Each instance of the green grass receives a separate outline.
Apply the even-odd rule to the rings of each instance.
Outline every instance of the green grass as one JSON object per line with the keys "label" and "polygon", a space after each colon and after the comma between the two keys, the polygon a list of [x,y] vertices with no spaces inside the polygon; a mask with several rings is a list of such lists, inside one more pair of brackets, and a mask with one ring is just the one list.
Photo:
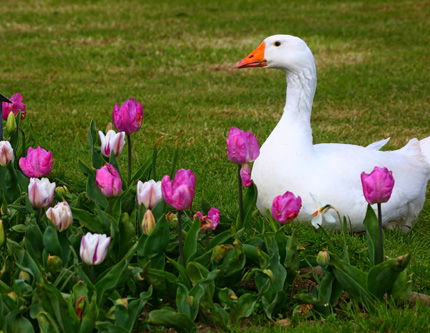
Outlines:
{"label": "green grass", "polygon": [[[318,85],[312,118],[314,142],[339,142],[365,145],[390,136],[389,149],[398,149],[414,137],[422,138],[429,135],[430,75],[428,57],[430,46],[428,1],[250,1],[69,1],[44,1],[4,0],[2,4],[0,26],[1,93],[10,96],[16,92],[22,93],[28,111],[24,126],[34,128],[35,142],[53,153],[54,165],[51,178],[63,180],[77,190],[83,189],[84,177],[77,168],[77,158],[89,163],[87,131],[91,118],[101,130],[110,122],[113,106],[133,97],[142,102],[144,109],[143,129],[132,136],[141,161],[149,156],[156,140],[163,135],[161,156],[158,161],[158,177],[170,172],[172,153],[178,132],[182,130],[178,167],[192,169],[197,176],[195,208],[203,197],[223,212],[237,213],[235,167],[227,160],[225,139],[231,126],[253,131],[261,145],[268,136],[280,117],[285,100],[285,77],[281,72],[270,70],[236,70],[234,64],[248,54],[267,36],[279,33],[297,35],[306,41],[314,53],[318,72]],[[427,203],[413,231],[409,233],[386,232],[387,255],[396,256],[411,250],[415,253],[410,266],[415,291],[430,293],[430,250],[428,234],[430,227],[430,204]],[[306,326],[297,326],[298,330],[333,328],[385,330],[395,330],[397,323],[406,330],[415,330],[408,323],[427,325],[428,309],[422,307],[416,310],[383,310],[382,318],[389,326],[380,325],[374,314],[364,319],[350,310],[353,320],[338,318],[328,320],[324,325],[315,321]],[[348,238],[350,249],[358,254],[354,258],[365,266],[365,237],[355,235]],[[308,226],[296,226],[311,247],[308,251],[317,251],[324,240]],[[125,173],[126,156],[122,155],[120,163]]]}

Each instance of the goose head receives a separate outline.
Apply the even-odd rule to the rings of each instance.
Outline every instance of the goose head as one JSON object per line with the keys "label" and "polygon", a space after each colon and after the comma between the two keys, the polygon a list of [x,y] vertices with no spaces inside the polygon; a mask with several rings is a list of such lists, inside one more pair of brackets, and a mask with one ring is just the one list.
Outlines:
{"label": "goose head", "polygon": [[305,42],[301,39],[297,37],[289,35],[275,35],[267,38],[262,42],[258,48],[253,51],[246,57],[237,63],[237,68],[258,67],[262,67],[279,69],[287,72],[301,72],[305,68],[315,68],[314,59],[311,51]]}

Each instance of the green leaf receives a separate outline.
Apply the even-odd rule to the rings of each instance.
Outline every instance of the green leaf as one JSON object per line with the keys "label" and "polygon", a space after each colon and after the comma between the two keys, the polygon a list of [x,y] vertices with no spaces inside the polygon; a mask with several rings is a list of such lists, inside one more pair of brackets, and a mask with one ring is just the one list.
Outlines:
{"label": "green leaf", "polygon": [[404,269],[399,275],[389,293],[392,297],[397,303],[403,303],[407,301],[411,295],[412,293],[412,284],[411,275],[408,275],[407,270],[408,269]]}
{"label": "green leaf", "polygon": [[190,305],[189,292],[188,290],[183,284],[179,283],[178,286],[176,294],[176,305],[179,313],[185,314],[186,316],[190,317]]}
{"label": "green leaf", "polygon": [[[368,243],[369,252],[369,256],[372,263],[374,265],[378,264],[379,242],[379,234],[378,219],[375,212],[369,203],[367,209],[366,215],[363,223],[366,229],[366,235]],[[384,259],[384,252],[382,256]]]}
{"label": "green leaf", "polygon": [[235,234],[233,230],[231,229],[229,230],[227,230],[218,234],[211,239],[206,247],[206,251],[208,251],[217,245],[223,244],[228,242],[229,240],[233,238]]}
{"label": "green leaf", "polygon": [[236,229],[246,228],[258,210],[256,206],[257,197],[258,195],[258,191],[256,186],[253,182],[251,186],[247,188],[243,201],[243,207],[244,215],[243,225]]}
{"label": "green leaf", "polygon": [[231,328],[231,321],[229,313],[220,306],[219,304],[215,303],[214,308],[211,314],[211,319],[213,323],[217,326],[221,327],[221,328],[226,330]]}
{"label": "green leaf", "polygon": [[55,255],[59,257],[63,256],[62,255],[62,249],[59,242],[56,228],[53,226],[51,222],[49,222],[50,224],[45,230],[44,234],[43,235],[43,243],[45,251],[50,255]]}
{"label": "green leaf", "polygon": [[183,250],[185,262],[185,266],[188,262],[190,262],[197,250],[197,242],[200,229],[200,221],[199,219],[195,219],[191,226],[191,227],[188,232],[185,240]]}
{"label": "green leaf", "polygon": [[6,323],[6,332],[11,333],[20,333],[24,332],[26,333],[30,333],[34,332],[34,329],[30,321],[26,318],[21,316],[21,314],[22,310],[14,310],[7,315],[5,319]]}
{"label": "green leaf", "polygon": [[98,216],[91,213],[85,210],[73,207],[70,207],[72,211],[73,218],[77,220],[81,226],[87,228],[90,232],[95,233],[101,234],[105,233]]}
{"label": "green leaf", "polygon": [[295,235],[293,235],[288,238],[285,258],[284,265],[286,269],[287,273],[287,283],[291,284],[294,280],[297,274],[297,272],[300,266],[300,258],[299,254],[297,250],[297,242],[294,236]]}
{"label": "green leaf", "polygon": [[184,314],[162,309],[163,310],[154,310],[149,313],[149,322],[154,325],[159,325],[167,327],[171,327],[175,329],[179,332],[190,332],[196,329],[196,325],[194,323],[189,317]]}
{"label": "green leaf", "polygon": [[179,281],[179,282],[183,284],[189,289],[193,288],[192,287],[192,286],[186,272],[185,267],[175,260],[171,258],[167,257],[168,261],[177,269],[179,276],[178,275]]}
{"label": "green leaf", "polygon": [[239,322],[242,318],[246,318],[250,316],[252,313],[255,305],[258,299],[258,296],[247,293],[248,294],[243,294],[239,299],[235,308],[231,313],[231,317],[233,322]]}
{"label": "green leaf", "polygon": [[95,201],[101,206],[105,209],[108,205],[108,200],[102,193],[95,183],[96,179],[96,174],[97,173],[93,172],[92,173],[88,175],[88,177],[86,187],[86,191],[89,198]]}
{"label": "green leaf", "polygon": [[95,284],[97,294],[98,302],[98,307],[103,306],[105,301],[108,296],[104,295],[110,291],[115,290],[121,281],[123,274],[127,268],[129,262],[133,256],[135,252],[137,247],[137,242],[122,259],[122,260],[113,266],[109,268],[108,272],[99,280]]}
{"label": "green leaf", "polygon": [[369,271],[367,279],[367,283],[369,291],[379,299],[382,300],[386,292],[390,291],[393,287],[400,273],[406,268],[409,263],[411,258],[410,252],[408,255],[397,258],[392,258],[385,261],[375,266]]}
{"label": "green leaf", "polygon": [[98,320],[99,309],[97,305],[97,295],[94,293],[91,299],[91,302],[87,301],[87,298],[85,298],[86,304],[82,318],[82,322],[81,323],[79,332],[81,333],[92,332],[94,329],[96,324],[97,318]]}
{"label": "green leaf", "polygon": [[165,215],[162,218],[158,220],[154,228],[146,240],[144,247],[144,256],[147,261],[152,260],[153,262],[157,258],[163,258],[161,262],[157,263],[157,267],[150,266],[159,269],[163,269],[164,267],[164,257],[167,246],[168,246],[170,233],[169,232],[169,227]]}
{"label": "green leaf", "polygon": [[339,282],[348,293],[349,293],[351,297],[356,298],[362,300],[373,300],[373,297],[370,293],[367,286],[367,274],[355,267],[349,264],[334,254],[330,254],[330,266],[332,266],[334,275]]}
{"label": "green leaf", "polygon": [[123,327],[130,332],[131,332],[138,318],[141,314],[143,309],[152,296],[152,286],[150,286],[147,292],[141,292],[139,295],[139,299],[133,301],[129,303],[128,310],[129,317],[127,322]]}
{"label": "green leaf", "polygon": [[92,164],[94,168],[99,169],[104,163],[104,161],[100,153],[96,152],[95,147],[96,141],[97,143],[98,134],[96,129],[95,122],[91,119],[89,130],[89,145],[91,154],[91,158]]}
{"label": "green leaf", "polygon": [[55,333],[60,332],[60,330],[54,319],[49,313],[43,312],[39,312],[37,315],[37,319],[40,331],[40,332],[47,333]]}

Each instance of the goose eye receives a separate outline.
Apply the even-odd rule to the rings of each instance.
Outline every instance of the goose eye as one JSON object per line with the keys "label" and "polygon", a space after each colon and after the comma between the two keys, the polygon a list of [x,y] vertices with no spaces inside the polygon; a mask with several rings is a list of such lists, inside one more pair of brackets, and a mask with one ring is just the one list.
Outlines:
{"label": "goose eye", "polygon": [[281,44],[281,42],[277,41],[274,43],[274,46],[279,47]]}

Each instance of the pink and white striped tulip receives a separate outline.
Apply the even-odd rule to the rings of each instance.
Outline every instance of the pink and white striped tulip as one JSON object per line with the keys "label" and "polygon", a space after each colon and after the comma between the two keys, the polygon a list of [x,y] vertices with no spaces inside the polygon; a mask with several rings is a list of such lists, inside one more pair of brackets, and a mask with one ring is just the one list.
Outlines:
{"label": "pink and white striped tulip", "polygon": [[260,153],[260,149],[257,140],[252,132],[246,132],[239,129],[235,127],[232,127],[229,132],[227,143],[227,152],[229,160],[234,163],[239,164],[244,164],[255,161],[258,157]]}
{"label": "pink and white striped tulip", "polygon": [[73,218],[71,209],[66,201],[62,202],[56,203],[58,204],[53,207],[51,207],[46,211],[46,215],[49,220],[53,222],[56,228],[59,232],[66,230],[73,222]]}
{"label": "pink and white striped tulip", "polygon": [[167,204],[173,207],[178,210],[183,210],[187,209],[191,207],[194,195],[195,181],[195,175],[189,170],[181,169],[176,173],[173,182],[168,175],[164,176],[162,180],[162,195]]}
{"label": "pink and white striped tulip", "polygon": [[284,195],[280,195],[274,198],[271,209],[272,217],[277,221],[282,224],[291,223],[298,215],[302,205],[301,196],[295,197],[293,193],[287,191]]}
{"label": "pink and white striped tulip", "polygon": [[160,181],[155,182],[154,180],[150,180],[144,183],[139,180],[137,184],[137,200],[139,205],[144,204],[147,209],[151,209],[155,207],[158,202],[162,199],[162,193],[161,186],[162,182]]}
{"label": "pink and white striped tulip", "polygon": [[30,178],[34,177],[37,178],[45,176],[49,174],[52,168],[53,160],[52,153],[47,151],[39,146],[35,149],[28,147],[27,156],[19,159],[19,165],[22,171],[26,177]]}
{"label": "pink and white striped tulip", "polygon": [[80,247],[80,256],[83,262],[89,265],[97,265],[103,262],[105,259],[111,239],[111,237],[108,237],[104,234],[92,234],[88,232],[87,234],[82,237]]}
{"label": "pink and white striped tulip", "polygon": [[122,191],[122,183],[121,178],[118,172],[115,167],[108,163],[105,164],[105,165],[96,171],[96,179],[95,183],[105,197],[114,197],[119,195]]}
{"label": "pink and white striped tulip", "polygon": [[38,208],[48,207],[53,201],[56,184],[55,182],[51,183],[49,181],[47,178],[38,179],[36,178],[30,178],[30,183],[28,187],[28,193],[29,199],[33,207]]}
{"label": "pink and white striped tulip", "polygon": [[10,161],[13,163],[14,161],[14,156],[13,149],[9,141],[0,141],[0,165],[5,168]]}
{"label": "pink and white striped tulip", "polygon": [[123,103],[121,107],[117,104],[114,106],[113,113],[113,120],[116,128],[120,131],[124,131],[128,135],[139,130],[142,124],[143,112],[142,106],[140,102],[136,103],[135,99],[131,98]]}
{"label": "pink and white striped tulip", "polygon": [[21,111],[21,120],[25,119],[26,113],[26,106],[23,102],[23,97],[19,94],[21,93],[17,93],[14,95],[9,99],[12,103],[12,104],[4,102],[2,102],[2,116],[4,120],[7,120],[9,114],[12,112],[15,116]]}
{"label": "pink and white striped tulip", "polygon": [[106,134],[105,136],[102,131],[98,131],[101,143],[101,153],[105,156],[109,158],[112,150],[116,157],[120,155],[124,147],[125,143],[125,132],[119,132],[117,133],[113,130],[109,130]]}

